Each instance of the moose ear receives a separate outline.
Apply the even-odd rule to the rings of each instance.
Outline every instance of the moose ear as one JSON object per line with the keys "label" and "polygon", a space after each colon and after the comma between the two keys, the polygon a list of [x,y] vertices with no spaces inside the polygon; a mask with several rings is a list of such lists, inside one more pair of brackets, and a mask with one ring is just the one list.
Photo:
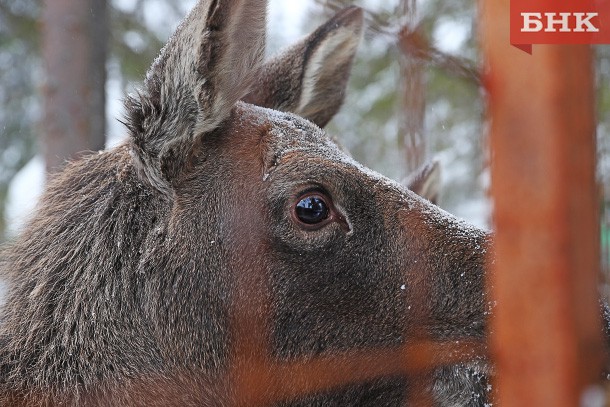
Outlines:
{"label": "moose ear", "polygon": [[422,166],[408,177],[402,184],[420,196],[435,204],[438,204],[438,199],[440,187],[440,166],[439,161],[435,160],[428,162]]}
{"label": "moose ear", "polygon": [[155,167],[160,170],[166,179],[170,179],[180,169],[196,138],[213,130],[229,116],[232,107],[246,93],[254,72],[260,68],[264,52],[266,8],[266,0],[234,0],[212,1],[200,0],[170,39],[150,68],[143,87],[138,94],[129,96],[126,101],[127,115],[126,124],[130,130],[140,157],[148,168]]}
{"label": "moose ear", "polygon": [[361,8],[351,6],[342,10],[304,39],[285,50],[265,63],[262,68],[259,76],[244,101],[261,106],[294,113],[311,121],[321,127],[325,126],[339,109],[343,101],[352,62],[362,35],[363,27],[363,13]]}

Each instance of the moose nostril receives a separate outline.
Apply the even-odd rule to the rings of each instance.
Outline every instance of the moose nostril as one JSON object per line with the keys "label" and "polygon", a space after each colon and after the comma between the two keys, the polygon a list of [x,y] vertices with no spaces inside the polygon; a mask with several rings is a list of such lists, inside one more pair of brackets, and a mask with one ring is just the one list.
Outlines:
{"label": "moose nostril", "polygon": [[316,195],[311,195],[303,198],[297,203],[295,211],[299,221],[309,225],[320,223],[329,217],[329,209],[324,199]]}

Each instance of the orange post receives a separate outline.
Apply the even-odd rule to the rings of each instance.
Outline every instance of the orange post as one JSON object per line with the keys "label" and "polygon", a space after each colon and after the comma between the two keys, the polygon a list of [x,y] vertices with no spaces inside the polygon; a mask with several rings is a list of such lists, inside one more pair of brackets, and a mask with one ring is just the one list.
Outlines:
{"label": "orange post", "polygon": [[481,34],[487,70],[485,80],[489,96],[488,112],[491,118],[492,176],[492,192],[494,200],[494,220],[497,233],[495,243],[496,256],[489,282],[492,297],[497,301],[491,325],[491,348],[497,371],[495,385],[497,402],[502,406],[579,406],[582,391],[599,377],[603,354],[597,286],[599,273],[598,200],[595,179],[595,135],[592,54],[590,46],[534,46],[532,56],[509,45],[509,1],[487,0],[480,2],[483,17]]}

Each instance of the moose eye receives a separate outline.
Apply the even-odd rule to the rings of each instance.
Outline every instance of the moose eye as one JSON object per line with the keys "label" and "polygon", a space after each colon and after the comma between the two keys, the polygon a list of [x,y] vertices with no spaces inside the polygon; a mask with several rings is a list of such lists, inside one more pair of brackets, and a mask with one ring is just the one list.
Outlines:
{"label": "moose eye", "polygon": [[318,195],[310,195],[302,198],[296,205],[295,212],[297,219],[305,224],[310,225],[317,224],[327,219],[330,213],[329,207],[324,199]]}

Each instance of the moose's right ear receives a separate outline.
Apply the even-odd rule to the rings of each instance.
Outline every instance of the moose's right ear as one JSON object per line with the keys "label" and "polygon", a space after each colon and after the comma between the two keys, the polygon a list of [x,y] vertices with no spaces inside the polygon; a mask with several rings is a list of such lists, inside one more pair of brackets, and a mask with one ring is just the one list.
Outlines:
{"label": "moose's right ear", "polygon": [[439,161],[433,160],[423,165],[403,181],[403,185],[420,196],[428,200],[434,204],[438,204],[438,199],[440,187],[440,166]]}
{"label": "moose's right ear", "polygon": [[126,101],[127,116],[125,122],[130,131],[139,157],[143,162],[147,174],[163,189],[165,181],[171,181],[182,169],[196,139],[216,129],[229,115],[234,104],[246,94],[250,83],[261,64],[264,53],[266,16],[266,0],[234,0],[212,1],[200,0],[177,29],[149,70],[143,87],[138,94],[129,96]]}
{"label": "moose's right ear", "polygon": [[242,100],[260,106],[293,113],[310,120],[321,127],[325,126],[339,109],[343,101],[353,59],[362,35],[363,27],[363,13],[361,8],[352,6],[340,11],[328,21],[298,43],[288,48],[264,64],[259,77],[251,88],[249,94]]}

